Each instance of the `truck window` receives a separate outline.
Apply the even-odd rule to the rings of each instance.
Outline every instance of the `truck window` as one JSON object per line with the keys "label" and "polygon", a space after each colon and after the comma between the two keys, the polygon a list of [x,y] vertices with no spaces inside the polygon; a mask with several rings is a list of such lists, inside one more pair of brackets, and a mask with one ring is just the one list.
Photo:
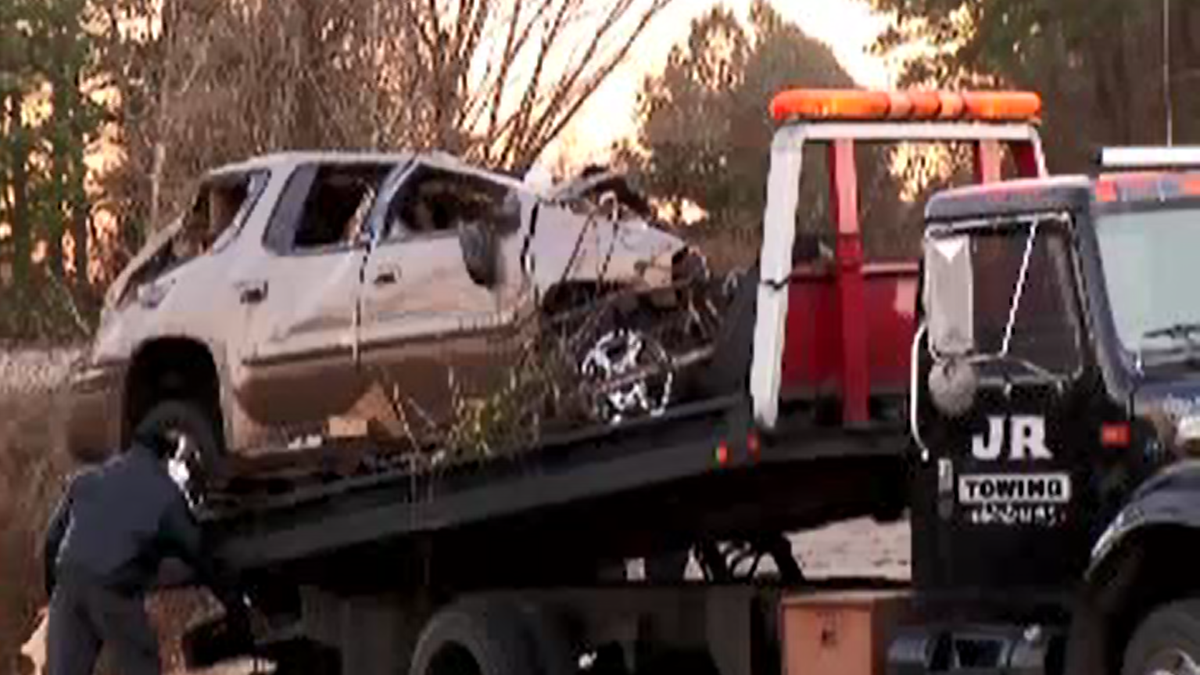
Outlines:
{"label": "truck window", "polygon": [[[997,355],[1003,352],[1007,338],[1008,355],[1024,359],[1053,372],[1066,375],[1075,372],[1081,363],[1077,314],[1073,299],[1073,280],[1065,235],[1044,225],[1031,237],[1031,227],[1015,225],[994,230],[978,230],[935,238],[927,248],[927,293],[925,299],[935,349],[941,353],[965,355]],[[1021,269],[1027,261],[1023,282]]]}
{"label": "truck window", "polygon": [[1200,210],[1194,207],[1175,207],[1100,214],[1096,220],[1096,229],[1109,304],[1119,339],[1129,352],[1143,351],[1152,355],[1157,352],[1178,351],[1187,346],[1185,340],[1165,334],[1145,335],[1173,326],[1200,323],[1200,307],[1193,299],[1199,276],[1194,259],[1195,251],[1200,250]]}

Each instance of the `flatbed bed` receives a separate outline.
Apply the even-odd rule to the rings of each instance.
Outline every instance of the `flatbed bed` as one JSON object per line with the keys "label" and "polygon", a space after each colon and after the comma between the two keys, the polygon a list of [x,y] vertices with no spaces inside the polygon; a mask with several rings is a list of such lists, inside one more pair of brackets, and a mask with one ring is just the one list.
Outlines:
{"label": "flatbed bed", "polygon": [[[888,499],[902,500],[903,458],[908,442],[903,425],[878,425],[855,431],[798,422],[749,444],[749,402],[742,396],[731,396],[677,407],[660,417],[634,421],[617,428],[590,429],[549,439],[538,447],[443,468],[398,468],[303,486],[276,494],[264,493],[203,512],[201,518],[221,557],[245,571],[335,554],[357,546],[380,546],[404,537],[458,531],[481,525],[536,520],[545,536],[568,537],[570,532],[587,532],[592,539],[619,537],[636,549],[640,539],[667,531],[680,535],[812,527],[830,520],[876,513]],[[782,494],[771,485],[788,485]],[[553,532],[559,522],[565,531]]]}

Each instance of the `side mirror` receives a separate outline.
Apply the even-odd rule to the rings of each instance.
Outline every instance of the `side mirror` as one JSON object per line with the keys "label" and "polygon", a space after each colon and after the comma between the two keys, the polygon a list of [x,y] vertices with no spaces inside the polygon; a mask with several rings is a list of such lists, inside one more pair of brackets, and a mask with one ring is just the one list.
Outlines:
{"label": "side mirror", "polygon": [[494,231],[486,222],[474,221],[459,222],[458,232],[460,247],[467,272],[475,283],[486,288],[491,288],[496,284],[499,274],[498,248]]}

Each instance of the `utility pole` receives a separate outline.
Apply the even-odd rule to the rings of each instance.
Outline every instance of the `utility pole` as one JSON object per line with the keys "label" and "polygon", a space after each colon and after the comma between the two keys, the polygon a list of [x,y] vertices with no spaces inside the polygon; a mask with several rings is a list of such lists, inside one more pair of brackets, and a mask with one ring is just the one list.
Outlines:
{"label": "utility pole", "polygon": [[1170,74],[1170,0],[1163,0],[1163,40],[1162,70],[1164,101],[1166,120],[1166,141],[1168,146],[1173,145],[1173,119]]}

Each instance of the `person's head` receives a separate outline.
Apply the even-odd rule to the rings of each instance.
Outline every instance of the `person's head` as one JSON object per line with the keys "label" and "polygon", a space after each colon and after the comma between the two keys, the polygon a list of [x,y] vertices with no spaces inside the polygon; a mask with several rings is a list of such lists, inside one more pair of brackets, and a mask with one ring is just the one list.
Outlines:
{"label": "person's head", "polygon": [[177,434],[154,426],[144,425],[134,430],[132,439],[135,446],[151,453],[158,461],[166,461],[176,453],[180,440]]}

